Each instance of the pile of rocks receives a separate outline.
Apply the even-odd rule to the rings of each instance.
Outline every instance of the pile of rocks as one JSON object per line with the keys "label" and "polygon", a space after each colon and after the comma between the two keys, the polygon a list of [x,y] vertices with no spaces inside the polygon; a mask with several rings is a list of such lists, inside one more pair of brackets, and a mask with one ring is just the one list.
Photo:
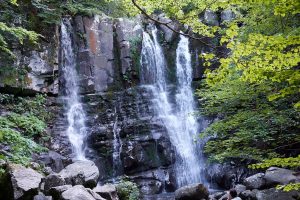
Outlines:
{"label": "pile of rocks", "polygon": [[27,168],[21,165],[8,163],[6,165],[6,187],[1,189],[4,194],[3,198],[8,200],[13,199],[32,200],[79,200],[77,199],[86,200],[117,200],[119,199],[114,185],[109,184],[102,186],[97,186],[99,175],[99,171],[94,162],[86,160],[87,161],[77,161],[67,166],[57,173],[53,172],[46,176],[42,173],[31,168]]}
{"label": "pile of rocks", "polygon": [[[286,169],[276,167],[272,167],[267,169],[265,173],[258,173],[251,176],[247,178],[243,181],[243,184],[239,184],[234,187],[237,192],[238,196],[235,200],[294,200],[300,198],[300,191],[295,191],[285,192],[281,190],[276,190],[276,185],[284,185],[286,184],[300,182],[300,176],[294,171]],[[226,192],[218,192],[209,196],[209,200],[221,200],[226,199]]]}

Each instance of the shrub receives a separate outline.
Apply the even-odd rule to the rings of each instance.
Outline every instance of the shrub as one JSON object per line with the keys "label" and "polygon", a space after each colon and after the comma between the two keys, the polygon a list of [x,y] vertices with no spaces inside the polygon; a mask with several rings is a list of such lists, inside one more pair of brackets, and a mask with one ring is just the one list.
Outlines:
{"label": "shrub", "polygon": [[2,150],[0,153],[0,159],[4,159],[9,160],[15,163],[19,163],[25,165],[27,165],[31,158],[32,153],[36,153],[44,151],[46,149],[37,144],[33,141],[30,139],[24,137],[18,132],[9,128],[2,128],[4,129],[0,129],[0,143],[4,145],[9,146],[8,150]]}
{"label": "shrub", "polygon": [[136,184],[130,181],[126,180],[121,180],[118,184],[116,188],[117,188],[117,192],[120,199],[121,200],[138,200],[139,198],[139,192],[138,188]]}
{"label": "shrub", "polygon": [[32,137],[32,136],[41,135],[45,129],[46,128],[46,124],[42,121],[38,119],[38,118],[31,114],[22,115],[14,113],[13,113],[8,116],[9,121],[11,122],[26,135]]}

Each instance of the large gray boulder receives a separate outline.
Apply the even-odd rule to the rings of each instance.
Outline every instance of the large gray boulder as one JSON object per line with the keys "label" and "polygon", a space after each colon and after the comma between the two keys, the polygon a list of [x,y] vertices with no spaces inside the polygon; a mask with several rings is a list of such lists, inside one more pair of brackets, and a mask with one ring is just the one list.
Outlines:
{"label": "large gray boulder", "polygon": [[92,191],[91,189],[85,188],[81,185],[76,185],[62,193],[61,198],[62,196],[62,200],[106,200],[103,198],[99,195]]}
{"label": "large gray boulder", "polygon": [[267,168],[264,178],[269,186],[275,186],[279,184],[284,185],[284,184],[293,183],[299,181],[299,178],[293,174],[295,173],[295,172],[291,170],[275,167],[270,167],[268,170]]}
{"label": "large gray boulder", "polygon": [[246,190],[246,186],[245,186],[241,184],[237,184],[234,188],[236,191],[238,195]]}
{"label": "large gray boulder", "polygon": [[266,182],[264,178],[265,173],[259,173],[254,175],[253,175],[245,179],[243,183],[246,187],[248,189],[260,189],[266,187]]}
{"label": "large gray boulder", "polygon": [[197,200],[208,199],[209,197],[209,193],[206,187],[202,184],[195,184],[186,186],[180,188],[175,191],[175,199],[178,200]]}
{"label": "large gray boulder", "polygon": [[49,190],[48,194],[52,196],[55,200],[60,199],[61,199],[61,194],[71,188],[72,188],[72,185],[63,185],[61,186],[53,187]]}
{"label": "large gray boulder", "polygon": [[60,172],[64,167],[64,162],[67,162],[67,158],[63,156],[58,153],[53,151],[49,151],[49,152],[41,154],[37,159],[39,159],[37,160],[47,166],[51,167],[52,171],[56,172]]}
{"label": "large gray boulder", "polygon": [[61,186],[66,184],[65,180],[64,179],[61,175],[57,174],[51,174],[47,176],[44,180],[44,190],[46,193],[53,187]]}
{"label": "large gray boulder", "polygon": [[300,197],[300,193],[297,191],[295,191],[285,192],[281,190],[277,190],[274,188],[270,188],[272,189],[262,190],[257,192],[256,195],[256,200],[292,200],[299,199]]}
{"label": "large gray boulder", "polygon": [[100,186],[98,185],[97,187],[93,189],[93,191],[103,197],[108,200],[119,200],[117,193],[116,187],[112,184],[106,184],[102,186]]}
{"label": "large gray boulder", "polygon": [[7,184],[11,185],[12,192],[14,200],[15,199],[32,199],[34,195],[35,197],[38,193],[39,186],[43,177],[43,175],[34,170],[30,168],[27,168],[21,165],[17,164],[9,164],[8,167],[8,173],[10,178],[10,182]]}
{"label": "large gray boulder", "polygon": [[97,167],[94,162],[86,160],[87,161],[76,161],[76,162],[69,165],[60,172],[59,175],[65,179],[66,184],[77,185],[83,185],[87,187],[92,188],[96,186],[98,181],[99,175],[99,171]]}

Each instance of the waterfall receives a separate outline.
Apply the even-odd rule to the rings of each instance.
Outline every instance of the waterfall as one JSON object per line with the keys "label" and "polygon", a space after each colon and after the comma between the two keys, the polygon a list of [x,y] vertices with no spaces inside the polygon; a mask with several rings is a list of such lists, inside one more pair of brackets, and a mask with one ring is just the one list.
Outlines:
{"label": "waterfall", "polygon": [[199,130],[199,126],[196,117],[192,114],[196,110],[192,87],[192,76],[191,55],[189,49],[189,39],[181,35],[176,52],[176,67],[177,87],[177,91],[175,96],[176,104],[176,113],[178,120],[180,123],[179,129],[172,136],[174,143],[178,152],[181,156],[182,162],[177,165],[177,169],[180,173],[177,178],[180,186],[191,183],[200,182],[204,183],[204,178],[200,176],[203,169],[204,169],[204,165],[203,160],[201,157],[201,149],[199,145],[194,141],[197,136]]}
{"label": "waterfall", "polygon": [[115,121],[113,125],[113,162],[113,178],[121,174],[122,170],[121,151],[122,153],[122,141],[119,134],[121,129],[120,128],[118,124],[118,121],[117,108],[115,108],[115,112],[114,113],[115,117]]}
{"label": "waterfall", "polygon": [[81,160],[86,160],[85,156],[84,149],[86,135],[85,116],[82,104],[80,102],[78,82],[78,78],[76,68],[76,64],[75,55],[73,51],[71,36],[72,28],[69,20],[64,19],[61,25],[61,51],[62,69],[63,75],[65,82],[65,95],[67,111],[67,116],[68,124],[67,133],[69,140],[72,145],[73,151],[75,153],[76,159]]}
{"label": "waterfall", "polygon": [[195,103],[191,86],[192,78],[191,55],[189,51],[189,42],[187,38],[181,36],[176,53],[176,67],[177,89],[175,95],[169,92],[166,75],[166,65],[163,52],[157,38],[157,30],[155,27],[152,31],[152,39],[148,33],[144,32],[143,37],[141,59],[141,81],[152,95],[152,105],[158,118],[161,119],[166,128],[171,141],[176,150],[177,158],[176,156],[175,170],[178,186],[181,186],[194,183],[204,183],[204,180],[201,176],[201,172],[204,164],[201,158],[201,150],[198,144],[194,142],[194,138],[198,133],[199,129],[197,119],[192,114],[195,110]]}

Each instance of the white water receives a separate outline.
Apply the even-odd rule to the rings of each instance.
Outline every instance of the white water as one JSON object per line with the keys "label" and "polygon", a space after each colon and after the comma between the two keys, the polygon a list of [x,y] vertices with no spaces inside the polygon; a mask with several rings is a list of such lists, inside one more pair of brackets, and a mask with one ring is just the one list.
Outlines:
{"label": "white water", "polygon": [[119,134],[121,129],[120,128],[118,124],[118,119],[117,110],[115,107],[115,113],[114,111],[115,117],[115,121],[113,125],[113,137],[114,135],[113,144],[113,176],[114,178],[119,175],[121,175],[122,171],[122,163],[121,159],[122,145],[122,141]]}
{"label": "white water", "polygon": [[204,164],[200,154],[202,154],[201,149],[198,144],[195,143],[195,139],[197,136],[199,130],[199,126],[196,118],[193,114],[196,110],[192,87],[192,76],[191,55],[189,49],[189,39],[181,35],[176,52],[176,68],[177,86],[177,90],[175,98],[176,102],[176,114],[180,123],[178,129],[172,137],[176,146],[177,150],[181,156],[182,162],[177,165],[177,169],[180,174],[177,178],[180,185],[185,185],[191,183],[200,182],[204,183],[204,178],[201,177],[201,173],[204,168]]}
{"label": "white water", "polygon": [[[171,141],[176,150],[177,156],[176,158],[175,169],[178,186],[181,186],[193,183],[204,182],[201,176],[201,172],[203,164],[201,157],[201,152],[194,140],[194,139],[198,133],[198,124],[195,117],[191,113],[195,111],[195,104],[191,85],[192,77],[191,56],[189,50],[189,42],[187,38],[181,36],[176,53],[176,66],[177,88],[175,96],[171,96],[167,88],[166,74],[166,65],[164,55],[161,47],[157,39],[157,31],[154,27],[152,31],[153,40],[148,33],[144,32],[143,35],[143,39],[141,59],[141,64],[142,68],[141,73],[141,78],[142,82],[149,91],[153,97],[152,101],[157,117],[161,119],[166,127]],[[175,104],[170,103],[172,99],[175,100]]]}
{"label": "white water", "polygon": [[66,100],[67,112],[68,126],[67,133],[69,140],[72,145],[73,151],[75,154],[75,159],[80,160],[86,160],[85,156],[84,149],[86,135],[85,116],[82,104],[80,102],[79,93],[79,89],[77,83],[79,82],[77,76],[75,56],[73,50],[72,46],[72,42],[70,34],[72,28],[69,20],[65,19],[64,20],[61,25],[61,43],[62,63],[63,75],[65,80]]}

